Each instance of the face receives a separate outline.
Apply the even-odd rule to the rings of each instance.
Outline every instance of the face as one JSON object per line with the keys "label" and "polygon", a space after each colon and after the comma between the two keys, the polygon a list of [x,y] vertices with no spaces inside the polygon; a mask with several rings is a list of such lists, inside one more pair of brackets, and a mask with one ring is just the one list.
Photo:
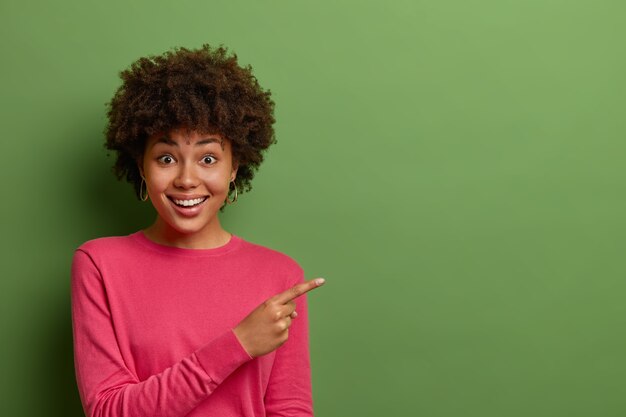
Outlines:
{"label": "face", "polygon": [[155,135],[147,141],[140,169],[145,178],[148,195],[158,214],[156,225],[163,235],[172,237],[186,235],[208,236],[221,230],[217,213],[228,195],[229,183],[235,179],[237,169],[234,165],[230,142],[216,134],[202,134],[194,131],[174,130],[167,134]]}

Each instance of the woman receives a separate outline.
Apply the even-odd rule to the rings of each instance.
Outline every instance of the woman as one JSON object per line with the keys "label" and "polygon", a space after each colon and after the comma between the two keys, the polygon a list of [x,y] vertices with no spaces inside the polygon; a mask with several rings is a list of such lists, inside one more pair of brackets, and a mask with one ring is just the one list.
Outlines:
{"label": "woman", "polygon": [[88,416],[126,417],[186,416],[312,416],[307,307],[306,297],[296,298],[324,283],[323,279],[305,281],[302,268],[287,255],[247,241],[222,229],[217,212],[237,201],[238,193],[251,189],[250,182],[263,159],[263,153],[274,141],[273,103],[268,92],[261,90],[249,67],[242,68],[224,48],[213,49],[206,45],[196,50],[175,49],[159,56],[140,59],[120,74],[123,82],[110,103],[106,133],[107,148],[116,152],[115,174],[133,184],[140,200],[150,200],[157,213],[156,221],[149,227],[126,236],[100,238],[86,242],[75,251],[72,267],[72,311],[76,376],[83,407]]}

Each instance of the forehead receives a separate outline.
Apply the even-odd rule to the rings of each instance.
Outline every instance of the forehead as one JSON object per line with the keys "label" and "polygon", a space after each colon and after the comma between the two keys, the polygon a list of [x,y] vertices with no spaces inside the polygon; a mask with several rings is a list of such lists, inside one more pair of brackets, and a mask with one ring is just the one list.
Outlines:
{"label": "forehead", "polygon": [[217,133],[204,133],[191,130],[174,129],[169,132],[157,134],[150,137],[147,142],[147,147],[151,147],[160,144],[164,144],[177,147],[188,146],[197,146],[215,144],[219,145],[224,151],[230,142]]}

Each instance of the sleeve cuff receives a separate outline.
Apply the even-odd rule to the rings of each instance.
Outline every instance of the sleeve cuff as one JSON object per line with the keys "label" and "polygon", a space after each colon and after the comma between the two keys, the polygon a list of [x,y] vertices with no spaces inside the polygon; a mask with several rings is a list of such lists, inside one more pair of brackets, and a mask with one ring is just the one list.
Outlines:
{"label": "sleeve cuff", "polygon": [[231,328],[217,338],[195,352],[197,359],[214,383],[219,384],[230,375],[233,371],[246,362],[253,359],[245,350]]}

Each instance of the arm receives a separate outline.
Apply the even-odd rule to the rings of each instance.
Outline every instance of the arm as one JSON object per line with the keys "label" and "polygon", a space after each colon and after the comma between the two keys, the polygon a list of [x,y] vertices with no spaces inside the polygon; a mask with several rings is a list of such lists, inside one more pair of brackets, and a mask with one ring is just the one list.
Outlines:
{"label": "arm", "polygon": [[73,257],[71,279],[72,317],[74,344],[74,358],[78,388],[85,412],[88,417],[184,417],[216,389],[218,385],[239,366],[252,359],[243,348],[232,331],[228,331],[160,373],[141,381],[126,366],[119,349],[108,305],[106,291],[100,272],[88,254],[78,249]]}
{"label": "arm", "polygon": [[[295,299],[297,305],[296,309],[298,316],[294,319],[290,328],[288,340],[277,350],[265,397],[265,406],[268,417],[313,417],[313,412],[309,347],[307,293]],[[301,268],[298,273],[298,278],[291,285],[304,282],[304,273]]]}

